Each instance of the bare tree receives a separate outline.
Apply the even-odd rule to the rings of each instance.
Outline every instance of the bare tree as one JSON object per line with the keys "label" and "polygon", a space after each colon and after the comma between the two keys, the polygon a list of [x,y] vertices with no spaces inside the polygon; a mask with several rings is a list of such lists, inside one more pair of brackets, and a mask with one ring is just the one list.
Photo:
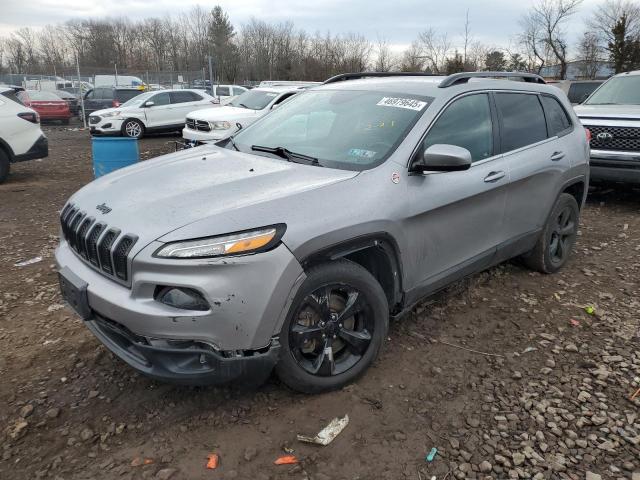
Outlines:
{"label": "bare tree", "polygon": [[420,33],[418,37],[418,41],[420,45],[423,56],[427,64],[427,69],[436,74],[443,73],[447,57],[451,51],[451,43],[446,33],[439,34],[432,28]]}
{"label": "bare tree", "polygon": [[529,12],[520,19],[521,32],[518,37],[521,46],[528,60],[529,70],[536,70],[539,74],[544,67],[546,58],[544,54],[543,36],[541,26],[536,16]]}
{"label": "bare tree", "polygon": [[591,79],[596,78],[603,51],[600,41],[599,36],[595,33],[591,31],[585,31],[578,46],[580,59],[582,62],[581,73],[584,78]]}
{"label": "bare tree", "polygon": [[379,37],[377,42],[376,51],[376,59],[375,63],[374,70],[380,72],[388,72],[394,69],[397,63],[394,55],[390,48],[388,41],[384,38]]}
{"label": "bare tree", "polygon": [[561,80],[566,78],[568,45],[565,33],[563,29],[564,23],[573,15],[577,12],[579,6],[583,0],[540,0],[533,8],[531,12],[531,20],[536,23],[542,34],[542,40],[544,44],[553,54],[560,66],[559,76]]}
{"label": "bare tree", "polygon": [[420,45],[417,41],[411,43],[410,47],[403,52],[401,61],[400,66],[400,70],[404,72],[419,72],[424,70],[424,62]]}
{"label": "bare tree", "polygon": [[593,16],[587,21],[587,25],[592,32],[598,35],[604,45],[612,43],[615,39],[614,29],[622,17],[626,18],[626,34],[631,37],[640,37],[640,4],[631,0],[606,0],[605,2],[597,6]]}

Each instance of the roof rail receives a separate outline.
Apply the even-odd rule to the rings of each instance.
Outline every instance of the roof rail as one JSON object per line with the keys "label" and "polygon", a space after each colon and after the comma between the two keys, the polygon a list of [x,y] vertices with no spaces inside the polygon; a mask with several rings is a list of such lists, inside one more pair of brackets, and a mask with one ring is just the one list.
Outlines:
{"label": "roof rail", "polygon": [[488,71],[486,72],[466,72],[456,73],[448,76],[439,84],[439,88],[445,88],[463,83],[467,83],[469,79],[474,78],[520,78],[523,82],[545,84],[545,80],[540,75],[523,72],[506,72]]}
{"label": "roof rail", "polygon": [[352,73],[348,73],[336,75],[323,82],[325,84],[335,83],[341,81],[362,79],[363,78],[375,77],[416,76],[443,76],[441,75],[433,74],[422,72],[354,72]]}

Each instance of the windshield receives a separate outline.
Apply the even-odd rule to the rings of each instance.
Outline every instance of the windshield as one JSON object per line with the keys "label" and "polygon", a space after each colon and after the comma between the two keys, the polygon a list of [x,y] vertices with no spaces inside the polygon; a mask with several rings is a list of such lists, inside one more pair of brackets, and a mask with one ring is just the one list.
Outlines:
{"label": "windshield", "polygon": [[640,105],[640,75],[627,76],[614,77],[601,86],[598,90],[594,92],[584,104],[591,105],[606,105],[610,104],[629,105]]}
{"label": "windshield", "polygon": [[226,104],[231,106],[256,110],[263,110],[279,93],[256,90],[251,90],[243,93]]}
{"label": "windshield", "polygon": [[27,94],[31,101],[59,101],[62,99],[55,94],[51,92],[43,91],[37,91],[28,91]]}
{"label": "windshield", "polygon": [[[364,170],[379,165],[394,151],[434,98],[390,92],[319,90],[298,94],[245,130],[241,130],[234,138],[235,144],[241,151],[256,154],[274,156],[264,151],[264,147],[274,149],[278,148],[317,159],[318,165],[349,170]],[[263,147],[261,152],[256,151],[256,146]]]}
{"label": "windshield", "polygon": [[121,104],[121,107],[125,107],[136,106],[141,104],[152,96],[156,94],[158,92],[148,92],[140,94],[139,94],[130,99],[124,103]]}

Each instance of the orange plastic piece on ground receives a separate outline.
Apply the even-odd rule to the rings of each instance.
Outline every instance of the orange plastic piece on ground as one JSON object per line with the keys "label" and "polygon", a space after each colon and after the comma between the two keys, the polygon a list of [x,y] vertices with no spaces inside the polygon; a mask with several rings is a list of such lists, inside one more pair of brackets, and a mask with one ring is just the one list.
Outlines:
{"label": "orange plastic piece on ground", "polygon": [[219,457],[218,454],[213,453],[209,455],[208,456],[208,461],[206,467],[208,469],[216,469],[218,466],[219,461]]}
{"label": "orange plastic piece on ground", "polygon": [[280,465],[297,464],[298,462],[298,458],[293,455],[286,455],[278,458],[274,461],[275,466],[276,465]]}

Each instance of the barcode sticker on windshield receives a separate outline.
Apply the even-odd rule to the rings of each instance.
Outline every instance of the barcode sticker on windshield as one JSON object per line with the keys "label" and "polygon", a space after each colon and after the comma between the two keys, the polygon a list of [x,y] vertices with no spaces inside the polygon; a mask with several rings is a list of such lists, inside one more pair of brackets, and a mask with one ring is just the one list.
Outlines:
{"label": "barcode sticker on windshield", "polygon": [[379,106],[385,106],[401,108],[409,109],[413,110],[418,111],[422,110],[427,104],[427,102],[409,98],[389,97],[384,97],[376,104]]}

